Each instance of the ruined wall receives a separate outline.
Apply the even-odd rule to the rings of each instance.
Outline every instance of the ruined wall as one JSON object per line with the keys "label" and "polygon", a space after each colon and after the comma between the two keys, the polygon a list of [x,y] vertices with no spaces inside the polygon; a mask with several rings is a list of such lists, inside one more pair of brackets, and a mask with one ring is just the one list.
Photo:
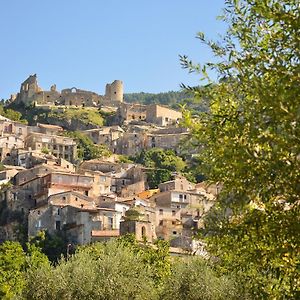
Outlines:
{"label": "ruined wall", "polygon": [[86,106],[98,106],[101,100],[103,98],[97,94],[93,92],[81,90],[76,88],[72,88],[70,89],[65,89],[61,91],[61,103],[65,105]]}
{"label": "ruined wall", "polygon": [[36,74],[29,76],[21,85],[20,91],[16,96],[12,96],[11,100],[17,103],[24,103],[25,105],[29,105],[33,103],[42,104],[72,105],[79,106],[89,106],[87,107],[99,106],[100,104],[104,104],[114,106],[119,103],[123,101],[123,82],[119,80],[116,80],[111,83],[106,85],[106,89],[105,96],[99,95],[96,93],[75,88],[62,89],[61,93],[56,90],[56,84],[52,85],[48,91],[43,91],[38,85],[37,78]]}
{"label": "ruined wall", "polygon": [[33,99],[34,95],[39,92],[42,91],[37,82],[37,77],[35,73],[34,75],[30,75],[21,85],[20,91],[17,95],[16,100],[17,103],[31,104],[34,100]]}

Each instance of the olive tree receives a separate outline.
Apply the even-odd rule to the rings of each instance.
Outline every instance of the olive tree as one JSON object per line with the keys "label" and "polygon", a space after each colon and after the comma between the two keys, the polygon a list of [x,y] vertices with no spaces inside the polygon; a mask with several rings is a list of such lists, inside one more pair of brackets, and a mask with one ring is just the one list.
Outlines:
{"label": "olive tree", "polygon": [[[195,64],[185,56],[181,57],[182,65],[190,71],[201,73],[203,79],[208,80],[207,89],[184,86],[193,93],[196,100],[209,99],[209,111],[202,113],[185,112],[185,123],[191,129],[193,146],[198,147],[204,175],[213,182],[222,182],[223,188],[218,200],[218,204],[207,219],[205,235],[208,239],[210,252],[218,257],[223,265],[223,270],[239,273],[244,279],[244,283],[253,291],[253,297],[271,299],[295,299],[299,297],[300,281],[299,277],[300,215],[299,197],[300,193],[300,108],[299,103],[300,87],[299,83],[300,41],[300,13],[299,0],[227,0],[222,18],[228,25],[227,34],[219,41],[211,41],[201,32],[197,36],[217,57],[216,62],[209,62],[203,65]],[[212,70],[218,74],[218,83],[213,82],[208,75]]]}

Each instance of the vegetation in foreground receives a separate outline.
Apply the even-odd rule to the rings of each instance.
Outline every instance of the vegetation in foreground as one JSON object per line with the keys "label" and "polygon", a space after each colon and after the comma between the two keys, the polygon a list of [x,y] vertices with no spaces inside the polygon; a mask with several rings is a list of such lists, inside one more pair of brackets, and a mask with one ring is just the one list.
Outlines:
{"label": "vegetation in foreground", "polygon": [[254,299],[300,299],[300,184],[300,130],[299,98],[300,92],[299,80],[300,42],[299,22],[300,18],[299,0],[227,0],[222,20],[228,23],[227,35],[220,41],[211,41],[201,32],[197,36],[217,57],[217,63],[211,63],[201,66],[192,62],[185,56],[181,57],[182,66],[193,72],[199,72],[203,78],[211,82],[208,73],[212,70],[217,71],[220,83],[209,89],[202,89],[187,87],[194,95],[195,99],[210,98],[209,113],[201,113],[195,114],[187,111],[185,121],[191,132],[193,144],[198,146],[202,169],[206,177],[215,182],[222,182],[223,189],[216,207],[211,211],[206,221],[206,227],[201,236],[207,239],[209,252],[219,258],[219,268],[226,274],[237,274],[246,288],[252,290]]}
{"label": "vegetation in foreground", "polygon": [[53,264],[35,243],[28,243],[24,250],[18,242],[6,242],[0,246],[0,295],[2,299],[101,299],[105,300],[114,299],[191,299],[215,300],[246,299],[244,293],[238,289],[238,282],[234,279],[217,272],[212,264],[198,257],[177,258],[169,257],[168,246],[165,242],[158,242],[155,248],[143,244],[139,244],[130,236],[126,236],[119,239],[105,243],[98,243],[78,248],[75,254],[62,257],[57,263]]}

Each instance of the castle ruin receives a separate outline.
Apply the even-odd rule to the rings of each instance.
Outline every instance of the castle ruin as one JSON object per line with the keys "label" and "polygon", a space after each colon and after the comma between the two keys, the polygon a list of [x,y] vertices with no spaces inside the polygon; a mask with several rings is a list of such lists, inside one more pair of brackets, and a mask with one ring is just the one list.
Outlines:
{"label": "castle ruin", "polygon": [[29,76],[21,85],[20,92],[16,96],[12,96],[10,100],[18,104],[24,104],[27,106],[33,104],[56,105],[81,106],[92,107],[97,107],[101,105],[115,106],[122,102],[123,102],[123,82],[119,80],[116,80],[111,83],[106,85],[105,95],[100,95],[94,92],[82,90],[74,87],[62,90],[61,92],[57,91],[56,85],[52,85],[49,91],[44,91],[38,84],[36,74]]}

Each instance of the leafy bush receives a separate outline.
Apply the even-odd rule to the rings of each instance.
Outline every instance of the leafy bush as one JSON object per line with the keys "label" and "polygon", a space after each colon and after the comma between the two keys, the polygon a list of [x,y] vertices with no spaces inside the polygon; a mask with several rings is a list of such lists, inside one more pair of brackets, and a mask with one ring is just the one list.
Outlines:
{"label": "leafy bush", "polygon": [[245,297],[241,297],[234,281],[226,276],[218,276],[217,274],[208,264],[203,258],[192,257],[192,258],[181,259],[172,263],[171,276],[169,276],[164,286],[161,299],[166,300],[222,300],[245,299]]}
{"label": "leafy bush", "polygon": [[113,242],[105,244],[96,244],[82,249],[68,260],[61,260],[58,266],[45,266],[30,272],[28,288],[25,292],[26,299],[75,299],[101,299],[105,300],[116,299],[158,299],[158,295],[151,276],[152,271],[144,266],[141,256],[134,253],[129,248]]}
{"label": "leafy bush", "polygon": [[88,160],[93,159],[110,156],[112,154],[111,152],[106,145],[98,145],[94,144],[92,140],[87,136],[79,131],[75,131],[73,132],[66,132],[65,135],[69,137],[74,138],[77,142],[78,157],[84,160]]}
{"label": "leafy bush", "polygon": [[173,150],[165,150],[158,148],[153,148],[146,151],[144,150],[137,156],[133,159],[138,163],[142,164],[146,167],[151,168],[154,170],[149,170],[147,174],[148,183],[150,188],[157,188],[158,184],[170,180],[172,177],[172,172],[180,172],[185,168],[186,164],[182,159],[182,158],[176,155]]}

